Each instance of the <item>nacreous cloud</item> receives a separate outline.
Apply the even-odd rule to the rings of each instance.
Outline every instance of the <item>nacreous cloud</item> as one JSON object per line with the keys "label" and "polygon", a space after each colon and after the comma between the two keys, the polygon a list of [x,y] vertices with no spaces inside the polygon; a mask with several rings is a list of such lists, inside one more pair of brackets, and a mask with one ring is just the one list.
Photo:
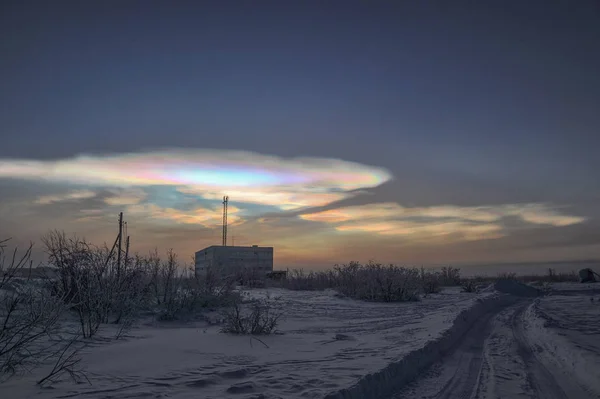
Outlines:
{"label": "nacreous cloud", "polygon": [[212,200],[219,199],[225,194],[234,197],[236,202],[270,205],[287,211],[312,206],[323,206],[350,196],[350,191],[377,186],[391,179],[391,174],[384,169],[335,159],[311,158],[297,158],[289,159],[242,151],[165,149],[158,151],[100,156],[80,156],[69,159],[50,161],[41,161],[17,159],[0,159],[0,178],[14,178],[72,183],[88,186],[117,187],[139,187],[161,185],[176,186],[181,192]]}
{"label": "nacreous cloud", "polygon": [[583,218],[574,216],[562,215],[556,210],[543,204],[514,204],[495,206],[469,207],[445,206],[405,208],[395,203],[379,203],[359,206],[354,206],[301,215],[300,217],[306,220],[331,224],[339,231],[358,231],[374,233],[385,235],[394,235],[418,238],[422,237],[449,236],[458,237],[467,240],[474,240],[500,237],[504,235],[501,219],[508,217],[518,217],[523,221],[530,224],[558,226],[565,226],[584,222]]}

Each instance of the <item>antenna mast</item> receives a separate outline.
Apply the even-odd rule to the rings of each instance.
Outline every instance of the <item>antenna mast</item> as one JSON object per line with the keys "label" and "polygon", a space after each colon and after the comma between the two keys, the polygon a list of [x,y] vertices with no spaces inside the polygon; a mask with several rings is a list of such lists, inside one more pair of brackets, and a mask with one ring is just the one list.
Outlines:
{"label": "antenna mast", "polygon": [[227,215],[228,201],[229,197],[224,195],[223,200],[223,224],[222,241],[222,245],[225,246],[227,245]]}

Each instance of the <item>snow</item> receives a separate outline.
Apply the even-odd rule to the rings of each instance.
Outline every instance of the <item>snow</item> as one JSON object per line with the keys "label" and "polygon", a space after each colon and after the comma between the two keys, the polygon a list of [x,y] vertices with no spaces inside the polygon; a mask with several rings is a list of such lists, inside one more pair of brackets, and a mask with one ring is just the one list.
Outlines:
{"label": "snow", "polygon": [[[478,315],[468,309],[481,307],[497,298],[493,292],[478,294],[461,293],[457,287],[427,297],[419,302],[386,304],[361,302],[339,297],[332,291],[316,292],[273,290],[252,290],[246,296],[268,298],[282,308],[286,315],[280,326],[281,334],[259,337],[260,341],[246,336],[235,336],[219,333],[219,327],[205,322],[167,327],[168,324],[139,326],[126,340],[99,342],[85,349],[82,355],[87,374],[93,385],[75,384],[69,381],[56,382],[50,390],[34,387],[35,375],[12,380],[0,387],[10,398],[64,398],[73,397],[96,398],[170,397],[183,398],[279,398],[363,397],[361,393],[383,383],[388,384],[397,379],[399,368],[417,362],[417,367],[425,367],[460,336],[461,329]],[[336,341],[335,334],[346,334],[350,339]],[[442,342],[435,348],[431,342]]]}
{"label": "snow", "polygon": [[[145,321],[122,340],[107,339],[114,335],[114,326],[104,326],[100,339],[95,340],[82,352],[83,362],[92,385],[74,383],[68,380],[56,382],[49,389],[34,386],[42,371],[0,384],[0,396],[14,398],[140,398],[144,397],[205,398],[323,398],[332,399],[388,397],[455,351],[459,344],[457,361],[464,374],[456,383],[466,388],[474,383],[479,398],[528,397],[537,393],[550,398],[556,390],[564,391],[568,397],[600,397],[600,341],[600,286],[596,284],[556,283],[550,286],[549,295],[533,297],[509,295],[523,291],[507,285],[503,295],[490,286],[478,294],[462,293],[459,288],[445,289],[442,293],[430,295],[418,302],[400,303],[369,303],[344,298],[331,291],[291,291],[280,289],[257,289],[244,292],[244,297],[267,300],[284,311],[285,317],[280,324],[278,334],[254,338],[222,334],[219,326],[207,321],[185,323]],[[484,340],[480,370],[474,374],[470,365],[478,364],[477,356],[463,365],[463,357],[472,351],[475,338]],[[479,326],[491,325],[489,332]],[[212,312],[206,320],[219,316]]]}
{"label": "snow", "polygon": [[550,289],[554,292],[562,295],[571,294],[581,295],[582,294],[591,294],[595,293],[600,295],[600,283],[588,283],[566,282],[562,282],[560,283],[552,283],[548,284]]}
{"label": "snow", "polygon": [[557,368],[561,370],[566,378],[574,379],[579,386],[594,397],[600,397],[600,343],[598,339],[600,335],[600,296],[595,297],[587,295],[561,295],[557,294],[542,298],[534,302],[528,309],[525,316],[527,333],[530,339],[535,341],[539,347],[538,355]]}
{"label": "snow", "polygon": [[[444,339],[432,341],[425,346],[432,348],[433,355],[425,351],[415,351],[404,359],[416,356],[413,367],[424,361],[439,360],[426,369],[418,370],[418,378],[407,384],[399,385],[392,395],[381,396],[394,399],[457,398],[496,399],[505,398],[530,398],[565,399],[569,398],[588,399],[600,397],[598,371],[600,346],[596,339],[600,334],[600,296],[589,295],[589,288],[563,284],[553,287],[549,295],[542,295],[515,281],[507,281],[494,286],[509,295],[498,296],[494,302],[489,298],[463,312],[467,319],[475,320],[471,323],[462,321],[462,315],[458,317],[453,327],[444,334],[450,342],[455,341],[451,351],[443,352]],[[396,379],[414,377],[406,367],[393,374]],[[454,340],[461,332],[465,333],[458,340]]]}
{"label": "snow", "polygon": [[493,321],[492,330],[487,339],[484,351],[484,362],[477,397],[483,399],[544,397],[545,398],[600,398],[600,342],[596,339],[600,334],[600,307],[599,298],[587,294],[590,289],[583,284],[555,283],[549,295],[530,300],[521,300],[514,306],[509,307],[500,312]]}
{"label": "snow", "polygon": [[532,397],[531,393],[534,389],[528,376],[527,363],[519,354],[519,344],[513,333],[515,308],[509,308],[500,312],[492,323],[492,330],[485,344],[483,354],[484,359],[480,381],[479,393],[478,397],[483,399],[502,398],[508,398],[515,399]]}

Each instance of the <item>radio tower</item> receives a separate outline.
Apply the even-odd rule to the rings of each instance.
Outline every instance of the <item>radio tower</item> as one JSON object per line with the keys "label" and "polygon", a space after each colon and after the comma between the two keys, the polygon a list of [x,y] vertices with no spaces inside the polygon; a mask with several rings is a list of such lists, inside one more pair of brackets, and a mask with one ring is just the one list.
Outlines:
{"label": "radio tower", "polygon": [[223,222],[222,241],[222,245],[225,246],[227,245],[227,213],[228,201],[229,197],[224,195],[223,200]]}

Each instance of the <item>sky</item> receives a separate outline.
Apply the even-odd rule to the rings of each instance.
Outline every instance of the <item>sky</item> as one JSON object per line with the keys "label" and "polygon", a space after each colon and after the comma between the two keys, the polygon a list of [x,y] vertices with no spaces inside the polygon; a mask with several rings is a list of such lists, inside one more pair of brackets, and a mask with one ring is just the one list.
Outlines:
{"label": "sky", "polygon": [[54,228],[98,243],[115,241],[118,214],[123,211],[134,252],[173,249],[186,261],[199,249],[221,243],[222,196],[229,195],[229,244],[274,246],[275,268],[292,267],[323,268],[353,260],[406,264],[450,264],[570,260],[600,258],[600,78],[600,5],[595,1],[410,2],[390,1],[117,1],[2,1],[0,16],[0,237],[12,237],[15,246],[34,241],[37,256],[44,254],[39,238]]}

